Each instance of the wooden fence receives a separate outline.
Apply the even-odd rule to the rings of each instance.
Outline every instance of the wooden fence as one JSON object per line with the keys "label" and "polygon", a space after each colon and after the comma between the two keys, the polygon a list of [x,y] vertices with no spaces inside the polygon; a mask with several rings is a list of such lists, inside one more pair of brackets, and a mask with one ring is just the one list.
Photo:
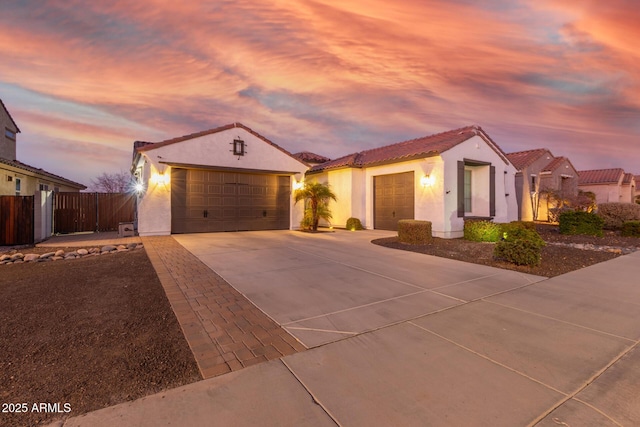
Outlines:
{"label": "wooden fence", "polygon": [[54,208],[54,233],[68,233],[88,231],[117,231],[120,222],[133,222],[135,217],[136,203],[136,196],[125,193],[83,193],[62,192],[55,193]]}
{"label": "wooden fence", "polygon": [[0,196],[0,246],[7,245],[11,245],[34,244],[34,196]]}

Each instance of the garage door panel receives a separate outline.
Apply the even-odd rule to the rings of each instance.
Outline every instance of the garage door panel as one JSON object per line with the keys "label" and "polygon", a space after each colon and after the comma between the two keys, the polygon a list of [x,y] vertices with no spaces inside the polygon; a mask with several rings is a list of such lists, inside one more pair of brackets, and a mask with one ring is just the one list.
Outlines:
{"label": "garage door panel", "polygon": [[414,172],[406,172],[406,173],[383,175],[374,177],[374,228],[388,230],[397,230],[397,221],[401,219],[414,219]]}

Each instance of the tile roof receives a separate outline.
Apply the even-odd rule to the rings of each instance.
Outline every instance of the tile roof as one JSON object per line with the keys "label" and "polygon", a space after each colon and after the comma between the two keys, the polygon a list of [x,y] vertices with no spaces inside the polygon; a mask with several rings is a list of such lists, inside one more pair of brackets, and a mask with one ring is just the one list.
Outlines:
{"label": "tile roof", "polygon": [[16,123],[12,117],[8,110],[0,98],[0,105],[5,111],[9,118],[10,119],[17,130],[17,134],[21,132]]}
{"label": "tile roof", "polygon": [[543,155],[547,153],[551,154],[549,150],[545,148],[541,148],[539,149],[535,149],[517,152],[510,153],[506,154],[507,157],[517,170],[520,171],[528,166],[538,159]]}
{"label": "tile roof", "polygon": [[614,168],[612,169],[606,169],[592,170],[578,171],[579,177],[579,185],[600,184],[617,184],[624,173],[623,169],[619,168]]}
{"label": "tile roof", "polygon": [[311,163],[323,163],[331,160],[327,157],[323,156],[307,151],[303,151],[305,152],[294,153],[292,156],[304,162]]}
{"label": "tile roof", "polygon": [[[293,157],[291,153],[244,125],[238,122],[211,129],[183,136],[155,143],[140,141],[134,141],[134,153],[138,153],[189,140],[235,128],[240,128],[271,145],[277,149],[290,156]],[[296,160],[300,161],[297,157]]]}
{"label": "tile roof", "polygon": [[36,174],[42,177],[58,181],[73,187],[76,187],[82,190],[88,188],[84,185],[46,171],[40,168],[38,168],[28,165],[16,160],[9,160],[0,158],[0,163],[8,165],[17,168]]}
{"label": "tile roof", "polygon": [[634,174],[630,173],[625,173],[623,179],[623,184],[631,184],[631,183],[634,178]]}
{"label": "tile roof", "polygon": [[439,155],[459,144],[475,136],[479,136],[483,139],[507,162],[505,154],[498,146],[479,126],[468,126],[462,128],[410,140],[372,149],[350,154],[312,167],[309,172],[319,172],[326,170],[347,167],[361,167],[400,162]]}

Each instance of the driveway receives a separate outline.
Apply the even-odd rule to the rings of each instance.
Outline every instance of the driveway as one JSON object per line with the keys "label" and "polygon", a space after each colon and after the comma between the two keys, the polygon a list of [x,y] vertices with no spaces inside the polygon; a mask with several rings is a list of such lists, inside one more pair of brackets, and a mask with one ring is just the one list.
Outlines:
{"label": "driveway", "polygon": [[294,232],[265,232],[182,235],[173,237],[301,341],[309,350],[225,375],[69,420],[65,425],[166,425],[170,424],[219,425],[329,425],[362,426],[376,425],[511,426],[593,426],[640,425],[640,285],[640,252],[550,279],[370,245],[370,239],[392,235],[377,231],[341,232],[314,235]]}

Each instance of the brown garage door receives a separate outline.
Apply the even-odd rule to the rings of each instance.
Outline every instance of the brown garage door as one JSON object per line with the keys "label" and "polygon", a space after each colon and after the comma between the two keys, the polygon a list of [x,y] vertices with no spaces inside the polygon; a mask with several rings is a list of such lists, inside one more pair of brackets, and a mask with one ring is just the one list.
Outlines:
{"label": "brown garage door", "polygon": [[285,176],[173,168],[171,177],[172,193],[172,233],[183,233],[283,229],[288,229],[290,221],[290,176]]}
{"label": "brown garage door", "polygon": [[414,172],[403,173],[377,176],[374,177],[374,229],[397,230],[397,221],[401,219],[414,219]]}

